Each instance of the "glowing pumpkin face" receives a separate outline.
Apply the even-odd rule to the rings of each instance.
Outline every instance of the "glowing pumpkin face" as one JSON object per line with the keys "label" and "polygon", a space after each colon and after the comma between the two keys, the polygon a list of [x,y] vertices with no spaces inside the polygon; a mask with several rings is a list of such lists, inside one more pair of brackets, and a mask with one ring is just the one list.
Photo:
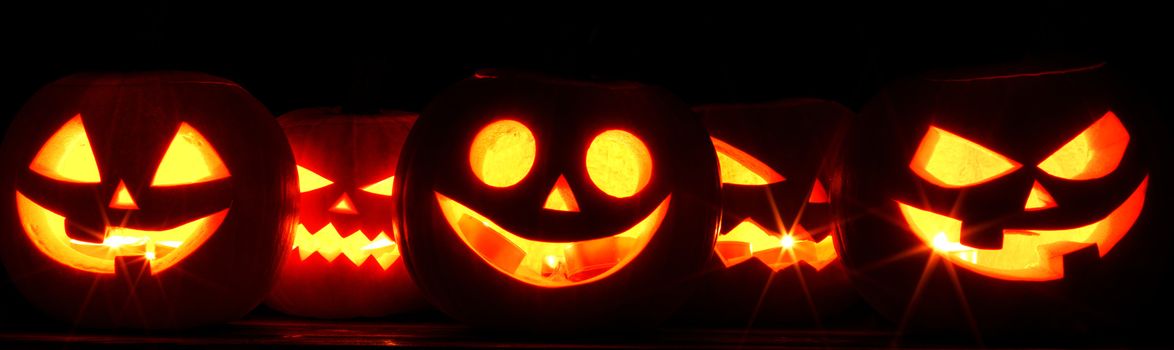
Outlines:
{"label": "glowing pumpkin face", "polygon": [[[264,296],[286,241],[293,206],[279,202],[294,190],[292,158],[276,124],[266,110],[234,83],[194,73],[147,73],[127,76],[106,75],[69,77],[44,88],[27,104],[10,129],[4,145],[9,200],[3,208],[14,224],[3,250],[5,261],[17,284],[31,302],[57,317],[97,327],[174,328],[226,320],[248,311]],[[159,309],[151,314],[128,310]],[[233,285],[231,292],[218,285]]]}
{"label": "glowing pumpkin face", "polygon": [[298,165],[300,196],[300,215],[295,230],[293,246],[267,303],[277,310],[294,315],[325,318],[377,317],[418,308],[423,302],[403,266],[398,246],[393,240],[397,228],[392,219],[395,210],[393,181],[401,146],[416,118],[414,114],[393,112],[369,115],[342,114],[337,108],[318,108],[293,111],[278,118],[293,149]]}
{"label": "glowing pumpkin face", "polygon": [[[414,130],[397,177],[403,188],[402,232],[403,252],[417,282],[443,311],[472,323],[529,328],[549,328],[561,326],[615,326],[627,314],[643,312],[636,320],[664,314],[667,300],[619,311],[634,299],[674,293],[686,277],[697,272],[709,255],[717,220],[717,171],[712,148],[699,121],[681,104],[661,91],[635,84],[594,84],[523,75],[501,74],[463,82],[431,103]],[[714,169],[697,167],[708,162]]]}
{"label": "glowing pumpkin face", "polygon": [[832,233],[835,229],[827,188],[839,181],[838,146],[851,111],[833,102],[810,99],[793,99],[761,104],[704,106],[696,108],[710,133],[718,157],[722,183],[722,226],[715,247],[715,258],[721,262],[713,267],[709,278],[679,314],[695,322],[745,325],[751,321],[757,324],[812,324],[813,316],[837,312],[852,301],[854,293],[837,258]]}
{"label": "glowing pumpkin face", "polygon": [[[843,222],[843,255],[847,264],[861,268],[861,288],[890,315],[913,315],[905,309],[934,316],[922,318],[941,327],[953,304],[972,312],[982,327],[1013,327],[1009,314],[1022,313],[1014,319],[1035,328],[1069,322],[1082,322],[1101,317],[1049,312],[1073,309],[1080,295],[1080,310],[1097,310],[1115,297],[1093,297],[1086,286],[1128,284],[1119,279],[1119,263],[1140,256],[1135,253],[1117,253],[1123,243],[1146,241],[1130,233],[1143,210],[1149,178],[1147,145],[1140,113],[1118,94],[1100,65],[1073,69],[1000,73],[989,76],[914,80],[887,90],[866,109],[855,134],[847,163],[845,188],[845,216],[861,218]],[[939,276],[955,286],[944,291],[916,291],[919,285],[932,287]],[[910,308],[909,303],[940,306],[934,310]],[[960,302],[952,300],[957,290],[966,296]],[[1112,315],[1115,308],[1104,306],[1105,315]]]}

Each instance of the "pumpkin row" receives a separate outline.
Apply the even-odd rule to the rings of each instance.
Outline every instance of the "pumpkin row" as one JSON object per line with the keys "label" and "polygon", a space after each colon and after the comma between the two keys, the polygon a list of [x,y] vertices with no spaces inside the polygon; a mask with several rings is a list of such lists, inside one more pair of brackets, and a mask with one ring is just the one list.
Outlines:
{"label": "pumpkin row", "polygon": [[1,252],[9,275],[28,300],[49,315],[84,326],[108,328],[181,328],[223,322],[243,316],[261,302],[288,314],[326,318],[375,317],[415,310],[428,303],[469,324],[512,329],[560,331],[651,326],[670,316],[699,323],[816,325],[862,300],[893,320],[928,329],[998,331],[1088,328],[1121,312],[1119,290],[1136,258],[1116,251],[1144,251],[1147,228],[1132,229],[1144,209],[1151,156],[1141,125],[1149,115],[1121,94],[1102,65],[1048,69],[1018,67],[911,78],[884,89],[859,115],[833,102],[811,99],[690,108],[662,89],[634,83],[572,81],[523,72],[482,71],[439,94],[420,115],[397,112],[355,115],[328,108],[297,110],[274,120],[261,104],[233,82],[203,74],[176,72],[74,75],[45,86],[23,107],[4,138],[1,183],[13,200],[0,201],[6,225]]}

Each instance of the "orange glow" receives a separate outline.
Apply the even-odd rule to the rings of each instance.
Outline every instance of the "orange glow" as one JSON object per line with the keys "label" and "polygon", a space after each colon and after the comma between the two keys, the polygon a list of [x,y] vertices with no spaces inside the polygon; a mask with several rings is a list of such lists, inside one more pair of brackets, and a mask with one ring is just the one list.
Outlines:
{"label": "orange glow", "polygon": [[226,217],[228,209],[182,224],[173,228],[159,231],[142,230],[125,227],[108,226],[102,243],[83,242],[69,238],[66,233],[65,218],[41,206],[17,191],[16,196],[18,216],[27,236],[40,251],[53,260],[76,269],[96,273],[111,274],[115,272],[115,258],[119,256],[142,256],[149,261],[152,274],[157,274],[177,264],[205,242],[216,230]]}
{"label": "orange glow", "polygon": [[589,146],[586,157],[586,164],[589,176],[599,189],[614,197],[625,198],[636,194],[648,184],[652,173],[652,159],[648,150],[642,141],[634,135],[626,131],[620,130],[607,130],[596,136]]}
{"label": "orange glow", "polygon": [[1102,257],[1129,231],[1143,208],[1148,180],[1148,176],[1125,201],[1106,217],[1091,224],[1075,228],[1058,230],[1005,229],[1003,247],[999,249],[976,249],[960,243],[962,221],[950,217],[916,208],[900,202],[896,202],[911,231],[927,245],[951,262],[962,267],[981,274],[1000,279],[1026,281],[1045,281],[1063,278],[1063,255],[1096,244]]}
{"label": "orange glow", "polygon": [[362,190],[374,194],[391,197],[393,193],[394,175],[372,184],[366,186],[360,189]]}
{"label": "orange glow", "polygon": [[641,221],[623,232],[611,236],[586,241],[570,242],[544,242],[525,239],[510,233],[480,214],[449,198],[437,193],[437,202],[452,230],[475,252],[487,263],[502,273],[522,282],[541,287],[564,287],[590,283],[607,277],[624,267],[641,252],[654,235],[667,212],[671,197],[666,197],[657,208]]}
{"label": "orange glow", "polygon": [[560,176],[549,194],[544,206],[545,209],[569,212],[578,212],[579,208],[572,192],[564,176]]}
{"label": "orange glow", "polygon": [[1050,194],[1042,186],[1037,180],[1033,185],[1025,204],[1025,210],[1031,211],[1048,209],[1058,206]]}
{"label": "orange glow", "polygon": [[343,238],[332,224],[328,224],[317,232],[311,233],[300,223],[296,226],[293,249],[297,250],[301,260],[305,260],[315,253],[319,254],[331,263],[340,255],[344,256],[356,266],[360,266],[367,259],[374,259],[385,271],[401,256],[398,247],[388,234],[382,231],[377,234],[375,239],[368,239],[365,234],[358,231],[353,232]]}
{"label": "orange glow", "polygon": [[39,174],[56,180],[79,183],[100,183],[100,174],[80,113],[68,121],[48,139],[38,152],[30,165],[30,169]]}
{"label": "orange glow", "polygon": [[110,208],[119,209],[135,210],[140,209],[134,201],[126,187],[125,183],[120,181],[120,182],[109,205]]}
{"label": "orange glow", "polygon": [[721,182],[726,184],[747,185],[765,185],[784,181],[785,178],[754,157],[716,138],[710,137],[718,156]]}
{"label": "orange glow", "polygon": [[354,214],[358,213],[352,201],[344,192],[329,211],[337,213]]}
{"label": "orange glow", "polygon": [[506,119],[491,123],[478,132],[470,149],[470,163],[473,173],[486,184],[495,187],[508,187],[520,182],[529,172],[534,163],[536,152],[536,142],[531,130],[521,123],[516,121]]}
{"label": "orange glow", "polygon": [[299,180],[299,189],[301,193],[312,191],[332,184],[333,182],[312,171],[299,165],[298,164],[297,169]]}
{"label": "orange glow", "polygon": [[995,152],[959,136],[938,128],[931,126],[921,142],[909,166],[915,173],[927,181],[942,187],[955,188],[976,185],[992,180],[1018,169],[1021,165]]}
{"label": "orange glow", "polygon": [[816,179],[814,183],[810,194],[808,200],[809,203],[829,203],[830,201],[826,189],[820,180]]}
{"label": "orange glow", "polygon": [[1113,112],[1109,111],[1100,119],[1055,152],[1038,165],[1040,169],[1056,177],[1073,180],[1086,180],[1099,178],[1105,176],[1114,171],[1119,164],[1128,145],[1130,138],[1128,132]]}
{"label": "orange glow", "polygon": [[725,234],[718,237],[715,250],[725,266],[729,267],[756,258],[774,271],[779,271],[802,261],[819,271],[837,258],[833,237],[829,235],[818,242],[814,241],[810,233],[798,225],[785,235],[773,234],[752,220],[747,219]]}
{"label": "orange glow", "polygon": [[171,186],[205,182],[225,178],[230,176],[229,172],[212,146],[198,131],[186,123],[182,123],[174,138],[170,144],[157,170],[151,186]]}

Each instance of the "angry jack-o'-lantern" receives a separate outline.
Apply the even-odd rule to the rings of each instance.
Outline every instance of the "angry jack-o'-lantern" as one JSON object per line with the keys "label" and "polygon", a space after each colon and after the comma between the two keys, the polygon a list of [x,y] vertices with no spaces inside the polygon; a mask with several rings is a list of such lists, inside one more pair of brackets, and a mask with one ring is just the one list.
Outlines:
{"label": "angry jack-o'-lantern", "polygon": [[718,219],[718,172],[712,146],[702,124],[688,108],[664,91],[634,83],[592,83],[562,80],[518,73],[482,72],[438,96],[423,114],[411,134],[397,174],[397,189],[404,189],[400,210],[403,254],[416,281],[435,306],[458,319],[475,324],[507,328],[571,332],[585,328],[646,324],[665,316],[684,296],[686,283],[700,271],[711,252]]}
{"label": "angry jack-o'-lantern", "polygon": [[837,257],[832,232],[835,228],[827,189],[839,181],[838,147],[852,112],[836,103],[812,99],[795,99],[762,104],[705,106],[696,108],[711,135],[719,161],[722,184],[722,223],[709,276],[679,314],[697,322],[737,325],[756,324],[818,325],[820,319],[840,311],[852,302],[855,294]]}
{"label": "angry jack-o'-lantern", "polygon": [[910,327],[977,329],[987,333],[1028,332],[1044,329],[1086,329],[1092,324],[1117,322],[1112,315],[1122,310],[1108,305],[1123,299],[1119,288],[1145,282],[1125,277],[1132,260],[1144,259],[1145,231],[1131,230],[1144,209],[1150,176],[1144,112],[1135,107],[1101,65],[1058,69],[1012,69],[988,74],[946,75],[909,80],[884,91],[866,108],[851,138],[841,203],[845,209],[841,243],[844,262],[855,271],[855,282],[877,308]]}
{"label": "angry jack-o'-lantern", "polygon": [[394,204],[393,178],[401,148],[416,118],[415,114],[390,112],[365,115],[343,113],[337,108],[317,108],[293,111],[278,118],[292,147],[298,167],[301,196],[299,221],[295,228],[293,247],[286,259],[267,304],[280,311],[294,315],[325,318],[375,317],[411,310],[420,306],[423,301],[403,266],[398,247],[393,240],[396,226],[393,222]]}
{"label": "angry jack-o'-lantern", "polygon": [[152,73],[71,76],[44,87],[25,106],[10,127],[3,144],[3,191],[9,197],[0,208],[10,229],[4,234],[3,259],[14,282],[33,305],[60,319],[91,327],[172,328],[220,322],[241,316],[261,301],[273,281],[272,275],[286,248],[295,205],[286,200],[297,193],[292,155],[277,124],[263,106],[233,82],[201,74],[164,72]]}

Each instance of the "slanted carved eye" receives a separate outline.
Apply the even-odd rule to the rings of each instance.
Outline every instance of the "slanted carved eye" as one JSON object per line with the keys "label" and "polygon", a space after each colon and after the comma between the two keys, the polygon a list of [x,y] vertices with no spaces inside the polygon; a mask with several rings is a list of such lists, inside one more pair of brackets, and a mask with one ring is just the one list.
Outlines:
{"label": "slanted carved eye", "polygon": [[297,169],[299,184],[299,189],[301,193],[312,191],[332,184],[333,182],[318,174],[298,164]]}
{"label": "slanted carved eye", "polygon": [[213,147],[197,130],[186,123],[182,123],[170,144],[155,174],[151,186],[172,186],[206,182],[229,177],[229,172]]}
{"label": "slanted carved eye", "polygon": [[81,119],[82,115],[78,114],[68,121],[56,132],[49,138],[38,152],[29,167],[32,171],[55,180],[78,183],[97,183],[101,181],[100,174],[89,139]]}
{"label": "slanted carved eye", "polygon": [[389,197],[393,195],[393,191],[394,175],[363,187],[360,189],[369,193],[370,193]]}
{"label": "slanted carved eye", "polygon": [[1038,165],[1040,169],[1053,176],[1071,180],[1088,180],[1103,177],[1113,172],[1119,164],[1129,143],[1130,137],[1128,132],[1113,112],[1109,111],[1105,115],[1059,149]]}
{"label": "slanted carved eye", "polygon": [[721,176],[721,182],[725,184],[748,185],[765,185],[785,181],[784,177],[759,160],[745,152],[719,139],[711,137],[717,154]]}
{"label": "slanted carved eye", "polygon": [[922,140],[909,166],[912,171],[927,181],[939,186],[949,188],[967,187],[987,182],[1007,174],[1019,168],[1020,164],[965,138],[936,127],[931,126]]}

